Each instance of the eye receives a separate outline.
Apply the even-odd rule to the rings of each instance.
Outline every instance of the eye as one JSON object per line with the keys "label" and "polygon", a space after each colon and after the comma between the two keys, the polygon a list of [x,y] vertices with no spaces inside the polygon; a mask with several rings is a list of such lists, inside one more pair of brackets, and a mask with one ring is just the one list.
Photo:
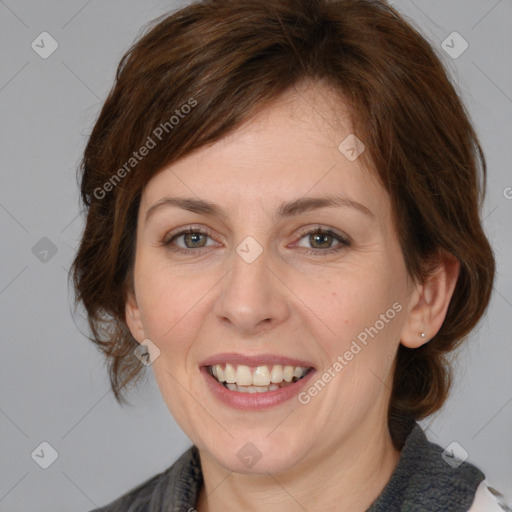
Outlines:
{"label": "eye", "polygon": [[[318,226],[302,232],[299,241],[294,246],[303,248],[306,254],[322,255],[342,250],[345,247],[350,246],[351,243],[349,238],[330,229],[323,228]],[[209,232],[199,228],[189,227],[189,228],[168,234],[160,244],[176,252],[203,252],[200,250],[216,244],[213,240]]]}
{"label": "eye", "polygon": [[[319,227],[314,228],[302,233],[300,240],[295,246],[310,248],[313,250],[305,251],[309,254],[322,254],[329,253],[341,250],[345,247],[350,246],[350,240],[346,237],[337,233],[330,229],[326,229]],[[308,245],[304,245],[301,241],[303,241]]]}
{"label": "eye", "polygon": [[[173,250],[186,252],[204,248],[214,244],[208,232],[197,228],[190,227],[176,233],[172,233],[166,236],[161,245],[167,246]],[[208,238],[212,243],[208,245]]]}

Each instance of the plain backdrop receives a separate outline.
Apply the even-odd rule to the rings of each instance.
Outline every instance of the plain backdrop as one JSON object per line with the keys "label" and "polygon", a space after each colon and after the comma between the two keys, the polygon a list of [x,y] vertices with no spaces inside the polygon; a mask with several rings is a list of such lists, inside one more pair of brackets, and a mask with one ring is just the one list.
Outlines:
{"label": "plain backdrop", "polygon": [[[1,371],[0,390],[0,512],[79,512],[103,505],[167,467],[191,444],[166,409],[150,369],[143,384],[128,397],[134,406],[122,408],[113,399],[101,353],[80,333],[86,330],[84,319],[71,313],[73,295],[66,278],[84,223],[79,211],[76,171],[85,142],[113,81],[116,66],[145,23],[186,3],[157,0],[97,0],[41,1],[0,0],[0,223],[1,227],[0,264]],[[477,127],[489,164],[488,195],[484,210],[485,228],[496,252],[498,271],[495,291],[487,315],[455,360],[456,378],[450,399],[439,414],[422,422],[430,439],[445,447],[455,440],[468,452],[468,460],[482,469],[493,486],[512,497],[512,247],[512,30],[512,2],[508,0],[402,0],[391,2],[419,28],[443,57]],[[455,30],[469,46],[457,59],[445,52],[442,44]],[[45,470],[40,465],[44,458],[48,463],[53,455],[58,458]],[[40,56],[58,43],[58,47],[47,59]],[[461,49],[464,43],[457,35],[452,46]]]}

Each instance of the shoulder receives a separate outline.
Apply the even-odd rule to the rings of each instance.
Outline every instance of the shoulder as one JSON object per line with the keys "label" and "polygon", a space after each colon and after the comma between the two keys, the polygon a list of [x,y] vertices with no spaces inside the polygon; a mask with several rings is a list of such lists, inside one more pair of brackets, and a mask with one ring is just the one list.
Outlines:
{"label": "shoulder", "polygon": [[458,459],[453,449],[443,448],[437,444],[429,441],[420,427],[416,425],[407,441],[409,455],[412,447],[414,454],[421,454],[420,458],[422,467],[411,479],[418,502],[422,501],[436,503],[440,509],[448,511],[487,512],[512,512],[511,508],[506,504],[504,496],[489,486],[484,474],[480,469],[467,461]]}
{"label": "shoulder", "polygon": [[475,498],[476,491],[485,476],[478,468],[467,461],[457,459],[453,451],[448,452],[438,445],[429,441],[419,424],[415,423],[412,429],[408,433],[404,431],[403,435],[406,439],[401,448],[401,454],[397,465],[387,484],[368,512],[385,512],[403,510],[441,510],[445,512],[468,512]]}
{"label": "shoulder", "polygon": [[162,472],[155,475],[130,490],[110,503],[100,508],[97,508],[89,512],[159,512],[171,504],[175,505],[186,506],[190,503],[194,504],[197,497],[202,480],[198,451],[197,447],[193,446],[186,451],[168,468]]}
{"label": "shoulder", "polygon": [[476,491],[474,500],[468,512],[512,512],[512,508],[506,504],[505,497],[500,493],[488,485],[486,481],[482,481]]}
{"label": "shoulder", "polygon": [[149,511],[149,506],[157,488],[161,481],[166,479],[170,468],[169,469],[150,478],[108,504],[100,508],[95,509],[89,512],[144,512]]}

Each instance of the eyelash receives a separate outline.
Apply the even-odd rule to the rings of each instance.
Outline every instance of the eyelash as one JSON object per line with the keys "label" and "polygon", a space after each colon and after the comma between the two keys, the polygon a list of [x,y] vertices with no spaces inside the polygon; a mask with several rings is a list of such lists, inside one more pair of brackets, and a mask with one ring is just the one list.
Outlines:
{"label": "eyelash", "polygon": [[[310,249],[302,248],[307,255],[325,255],[340,251],[342,249],[351,245],[350,239],[337,233],[330,229],[326,229],[319,227],[314,227],[306,230],[300,233],[299,240],[311,234],[320,234],[330,236],[340,242],[333,247],[326,249]],[[172,242],[179,237],[188,234],[199,234],[204,235],[212,239],[209,231],[197,228],[190,227],[176,233],[172,233],[166,236],[160,246],[165,246],[174,252],[183,253],[188,253],[193,252],[201,254],[204,249],[208,249],[208,247],[192,248],[185,249],[173,246]]]}

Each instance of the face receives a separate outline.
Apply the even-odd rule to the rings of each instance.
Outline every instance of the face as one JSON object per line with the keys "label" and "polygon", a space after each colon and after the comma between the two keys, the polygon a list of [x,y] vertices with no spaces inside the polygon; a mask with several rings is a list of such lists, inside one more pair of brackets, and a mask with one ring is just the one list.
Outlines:
{"label": "face", "polygon": [[138,342],[148,338],[161,352],[151,365],[168,409],[201,453],[230,470],[241,472],[277,472],[310,465],[356,445],[365,433],[386,426],[394,357],[411,311],[414,286],[408,277],[392,221],[389,197],[370,169],[364,169],[360,159],[337,148],[351,132],[348,116],[332,119],[333,105],[341,105],[318,86],[299,91],[291,91],[221,141],[193,152],[154,176],[142,193],[137,229],[133,295],[127,300],[127,323]]}

